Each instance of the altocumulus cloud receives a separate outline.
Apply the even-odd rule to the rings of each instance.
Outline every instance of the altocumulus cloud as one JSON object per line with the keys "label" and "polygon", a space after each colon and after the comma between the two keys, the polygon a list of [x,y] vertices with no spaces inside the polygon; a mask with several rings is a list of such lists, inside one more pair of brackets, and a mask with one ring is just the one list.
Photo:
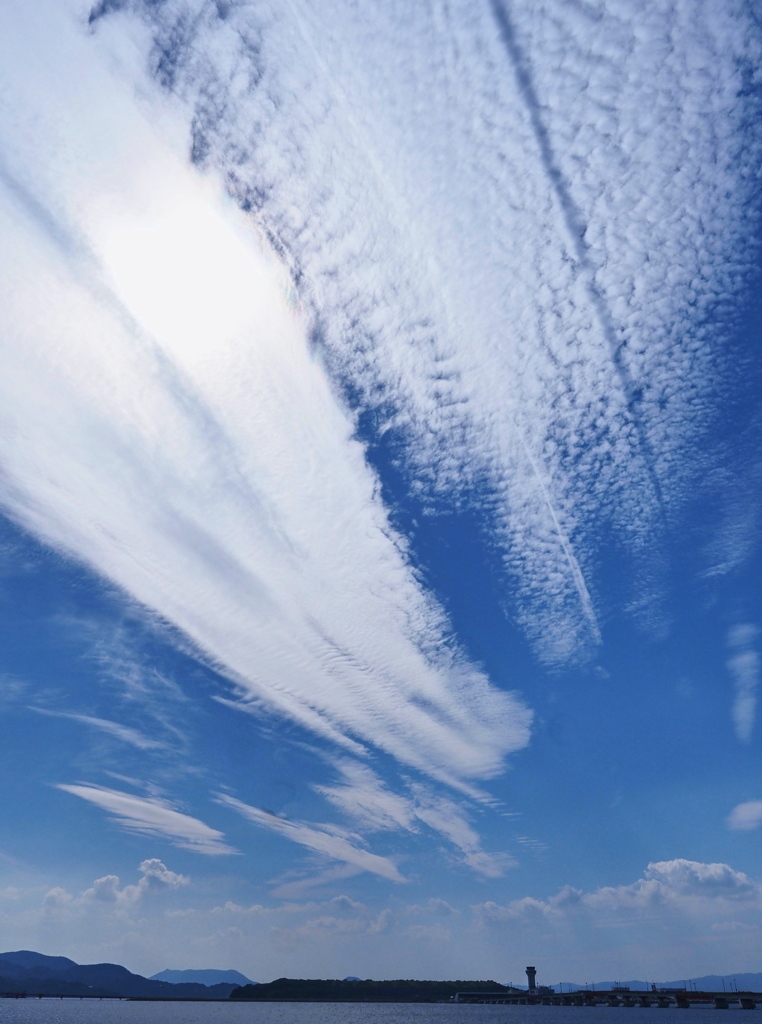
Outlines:
{"label": "altocumulus cloud", "polygon": [[[441,608],[422,588],[408,563],[404,540],[393,531],[350,418],[336,400],[324,366],[310,354],[307,323],[293,303],[289,278],[247,220],[223,197],[214,177],[201,178],[166,141],[181,133],[157,100],[154,126],[98,54],[97,42],[80,34],[63,5],[44,5],[47,28],[30,60],[20,59],[28,10],[13,3],[2,27],[4,82],[15,99],[0,126],[5,143],[0,200],[4,245],[2,330],[13,341],[2,351],[0,449],[7,514],[56,548],[84,561],[177,627],[234,687],[237,708],[269,707],[357,754],[373,743],[405,762],[454,784],[499,773],[505,756],[528,742],[531,714],[516,696],[497,690],[457,646]],[[77,64],[78,76],[64,74],[58,62]],[[76,124],[76,147],[60,126]]]}
{"label": "altocumulus cloud", "polygon": [[759,26],[745,0],[677,0],[645,9],[637,2],[581,5],[555,0],[436,5],[299,0],[262,9],[246,3],[207,4],[197,0],[102,0],[92,18],[104,37],[119,18],[139,16],[150,29],[153,46],[146,55],[156,79],[188,103],[194,162],[223,169],[229,190],[288,250],[330,367],[406,447],[409,479],[425,501],[471,500],[489,520],[512,581],[515,612],[541,657],[554,662],[580,655],[599,639],[594,572],[596,523],[608,524],[645,581],[631,603],[647,611],[658,598],[665,529],[675,520],[708,448],[699,446],[722,403],[719,336],[733,327],[733,301],[753,268],[750,221],[760,219],[754,191],[762,141],[746,128],[759,114],[752,83],[760,52]]}

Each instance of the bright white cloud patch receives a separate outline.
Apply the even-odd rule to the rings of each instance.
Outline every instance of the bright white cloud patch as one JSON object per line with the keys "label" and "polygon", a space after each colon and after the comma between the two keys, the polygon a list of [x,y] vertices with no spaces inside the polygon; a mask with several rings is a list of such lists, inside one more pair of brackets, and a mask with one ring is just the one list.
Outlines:
{"label": "bright white cloud patch", "polygon": [[756,712],[757,698],[756,692],[759,679],[759,656],[754,645],[758,632],[754,625],[744,624],[733,627],[728,634],[728,646],[731,652],[727,665],[734,682],[735,692],[731,715],[737,737],[743,742],[747,743],[751,740]]}
{"label": "bright white cloud patch", "polygon": [[253,807],[227,795],[219,794],[219,802],[234,809],[249,821],[275,832],[296,843],[334,860],[339,860],[392,881],[401,882],[405,880],[391,860],[372,853],[357,845],[362,842],[361,836],[330,825],[318,825],[292,821],[259,808]]}
{"label": "bright white cloud patch", "polygon": [[473,500],[502,544],[516,615],[544,659],[563,662],[599,639],[594,571],[597,529],[609,527],[636,569],[631,605],[652,625],[664,567],[661,543],[706,456],[706,436],[721,405],[719,339],[733,324],[733,301],[751,272],[761,136],[748,128],[758,116],[752,83],[760,57],[756,22],[745,0],[679,0],[645,7],[634,0],[580,5],[559,0],[426,4],[299,0],[267,7],[186,0],[101,2],[97,32],[123,23],[113,10],[135,12],[149,25],[155,46],[149,58],[157,78],[191,106],[194,160],[223,168],[232,194],[284,243],[300,274],[300,288],[314,308],[330,365],[407,445],[409,479],[426,501]]}
{"label": "bright white cloud patch", "polygon": [[49,890],[44,899],[43,906],[49,909],[57,908],[78,909],[93,906],[114,907],[118,909],[130,909],[138,903],[149,893],[169,889],[175,889],[189,884],[190,879],[186,876],[170,871],[157,857],[142,861],[139,867],[142,876],[136,884],[120,887],[120,878],[115,875],[109,875],[96,879],[91,886],[76,897],[59,887]]}
{"label": "bright white cloud patch", "polygon": [[646,903],[654,899],[678,900],[691,898],[729,900],[758,900],[762,889],[744,873],[738,871],[723,863],[702,863],[681,858],[675,860],[649,863],[644,879],[629,886],[599,890],[590,896],[605,905],[610,901],[612,908],[621,903],[626,904],[632,899]]}
{"label": "bright white cloud patch", "polygon": [[234,854],[238,852],[225,843],[223,834],[197,819],[176,810],[163,800],[141,797],[104,787],[59,784],[57,788],[88,801],[106,811],[111,815],[114,822],[127,831],[143,835],[160,837],[171,841],[173,845],[206,855]]}
{"label": "bright white cloud patch", "polygon": [[[409,764],[454,783],[499,773],[505,754],[526,745],[531,715],[515,697],[497,690],[460,652],[441,609],[422,589],[408,564],[403,539],[394,533],[349,418],[337,402],[324,368],[310,351],[305,320],[293,304],[290,281],[271,251],[211,178],[198,176],[164,139],[180,132],[169,111],[155,102],[147,119],[127,86],[99,61],[97,41],[79,34],[60,5],[45,6],[46,32],[29,55],[23,45],[41,8],[10,4],[2,27],[4,89],[15,98],[0,123],[4,152],[0,176],[1,279],[0,438],[4,509],[48,543],[88,563],[178,628],[233,685],[241,708],[267,706],[357,753],[371,742]],[[130,65],[124,45],[117,60]],[[62,70],[75,63],[76,77]]]}
{"label": "bright white cloud patch", "polygon": [[762,825],[762,800],[752,800],[737,805],[731,812],[727,819],[727,827],[733,830],[750,831],[755,829]]}

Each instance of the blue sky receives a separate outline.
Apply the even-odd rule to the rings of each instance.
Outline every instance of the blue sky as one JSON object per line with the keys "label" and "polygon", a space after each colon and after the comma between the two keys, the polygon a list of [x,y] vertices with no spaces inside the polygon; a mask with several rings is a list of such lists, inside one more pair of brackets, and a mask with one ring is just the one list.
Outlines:
{"label": "blue sky", "polygon": [[756,969],[760,951],[762,796],[757,705],[762,620],[758,512],[761,481],[759,22],[751,2],[620,2],[292,3],[13,1],[0,11],[0,288],[0,554],[2,747],[0,921],[4,947],[116,962],[144,973],[191,967],[235,968],[261,981],[282,975],[522,979],[524,963],[538,963],[540,981],[675,977]]}

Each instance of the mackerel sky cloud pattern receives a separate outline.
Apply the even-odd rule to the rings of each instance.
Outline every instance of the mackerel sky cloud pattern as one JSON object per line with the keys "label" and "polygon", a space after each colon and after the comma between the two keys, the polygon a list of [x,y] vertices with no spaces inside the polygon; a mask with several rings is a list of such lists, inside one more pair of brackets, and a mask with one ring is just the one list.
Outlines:
{"label": "mackerel sky cloud pattern", "polygon": [[94,14],[126,10],[144,17],[153,32],[152,64],[157,79],[190,105],[195,161],[221,168],[240,203],[254,209],[287,250],[335,375],[378,412],[405,442],[411,482],[433,498],[461,488],[488,510],[491,528],[501,540],[515,612],[543,659],[571,658],[601,639],[593,595],[595,529],[610,527],[635,564],[634,603],[655,602],[666,555],[654,541],[669,528],[686,497],[697,446],[717,415],[718,339],[734,325],[732,302],[754,266],[748,236],[760,140],[741,130],[757,109],[750,78],[759,42],[748,3],[663,3],[645,12],[636,4],[521,3],[447,6],[291,4],[288,8],[108,0]]}
{"label": "mackerel sky cloud pattern", "polygon": [[[587,950],[604,973],[632,970],[609,950],[612,922],[627,919],[644,968],[659,976],[652,929],[675,928],[670,972],[690,974],[701,949],[750,956],[760,893],[758,739],[762,326],[759,299],[762,192],[762,29],[754,0],[182,0],[10,0],[0,7],[0,690],[6,733],[0,900],[17,900],[16,946],[53,948],[67,921],[97,922],[80,947],[86,960],[102,942],[152,973],[151,950],[209,949],[223,966],[261,977],[240,948],[267,950],[261,976],[379,975],[379,967],[440,977],[484,970],[499,978],[542,939],[560,977]],[[108,908],[147,914],[117,940]],[[31,818],[61,837],[55,852]]]}

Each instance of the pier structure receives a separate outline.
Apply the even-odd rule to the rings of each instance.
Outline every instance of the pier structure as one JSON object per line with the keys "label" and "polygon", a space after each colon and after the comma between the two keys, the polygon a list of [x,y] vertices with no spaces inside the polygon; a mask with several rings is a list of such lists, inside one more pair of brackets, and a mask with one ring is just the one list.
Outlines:
{"label": "pier structure", "polygon": [[713,1006],[718,1009],[726,1009],[738,1005],[743,1009],[755,1009],[758,1004],[762,1005],[762,993],[752,992],[712,992],[698,991],[682,988],[658,988],[655,984],[647,991],[631,990],[628,986],[616,985],[610,990],[585,989],[567,993],[559,992],[548,986],[537,986],[536,979],[537,969],[533,966],[526,966],[527,991],[509,986],[501,991],[461,991],[451,997],[451,1001],[458,1003],[513,1005],[594,1006],[602,1005],[632,1007],[671,1007],[686,1008],[701,1006]]}
{"label": "pier structure", "polygon": [[457,992],[451,1001],[458,1003],[467,1003],[513,1005],[591,1006],[607,1005],[613,1007],[675,1007],[680,1008],[701,1007],[754,1009],[762,1004],[762,992],[706,992],[681,990],[630,991],[621,987],[608,990],[582,990],[566,993],[558,993],[542,986],[527,991],[517,990],[498,992]]}

